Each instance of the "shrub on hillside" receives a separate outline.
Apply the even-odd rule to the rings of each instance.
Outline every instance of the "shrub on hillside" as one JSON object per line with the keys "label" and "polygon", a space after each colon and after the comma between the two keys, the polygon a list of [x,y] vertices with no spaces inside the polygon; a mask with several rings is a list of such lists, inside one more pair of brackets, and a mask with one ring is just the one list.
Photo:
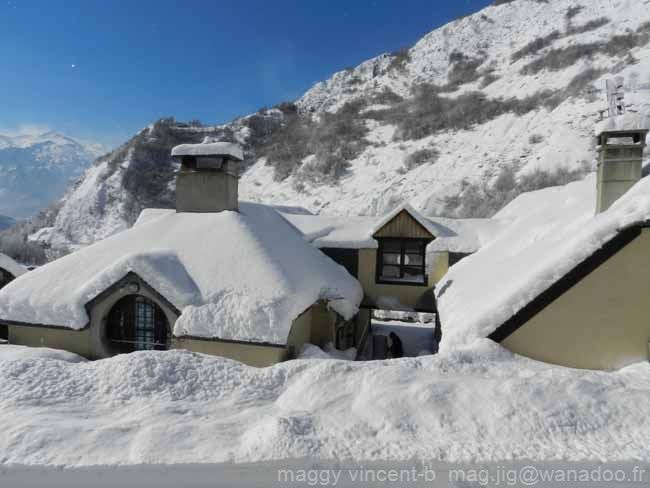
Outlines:
{"label": "shrub on hillside", "polygon": [[632,49],[643,46],[650,43],[650,21],[640,26],[636,31],[614,36],[608,42],[597,42],[582,44],[575,44],[562,48],[550,50],[544,56],[533,61],[522,68],[521,73],[525,75],[534,75],[545,69],[552,71],[556,71],[564,69],[573,65],[578,61],[585,58],[591,58],[600,53],[613,57],[623,57],[629,55]]}
{"label": "shrub on hillside", "polygon": [[302,165],[302,161],[309,155],[315,155],[315,159],[304,172],[304,176],[311,180],[317,179],[317,172],[322,172],[323,181],[333,183],[345,173],[350,161],[358,156],[367,146],[369,142],[365,139],[367,129],[360,111],[366,104],[365,99],[346,103],[337,113],[324,112],[316,122],[308,116],[292,111],[286,112],[282,123],[259,148],[258,155],[267,157],[267,164],[273,166],[275,179],[279,181],[284,180]]}
{"label": "shrub on hillside", "polygon": [[391,58],[390,62],[387,68],[389,70],[403,70],[406,68],[406,64],[411,61],[410,48],[404,47],[399,50],[394,52],[390,54]]}
{"label": "shrub on hillside", "polygon": [[481,75],[478,71],[478,68],[484,63],[484,58],[471,58],[466,56],[458,51],[454,51],[450,56],[451,69],[448,75],[448,84],[443,88],[447,91],[452,91],[464,84],[472,82],[481,77]]}
{"label": "shrub on hillside", "polygon": [[573,170],[566,168],[559,168],[553,171],[536,170],[517,177],[518,165],[511,165],[503,168],[495,180],[491,183],[465,184],[459,194],[448,196],[443,203],[443,211],[445,215],[458,218],[486,218],[492,216],[520,194],[541,189],[552,186],[564,185],[570,182],[583,178],[591,169],[590,164],[584,163],[580,168]]}
{"label": "shrub on hillside", "polygon": [[27,240],[27,236],[23,233],[20,227],[13,227],[0,232],[0,252],[9,256],[18,262],[30,265],[41,265],[48,261],[45,250],[37,243],[33,242]]}
{"label": "shrub on hillside", "polygon": [[549,34],[538,38],[530,42],[520,49],[514,52],[511,56],[511,61],[516,61],[524,57],[532,55],[551,45],[555,41],[562,37],[561,31],[555,30]]}
{"label": "shrub on hillside", "polygon": [[575,5],[577,6],[572,6],[568,8],[566,12],[565,17],[568,21],[572,19],[581,12],[584,8],[582,5]]}
{"label": "shrub on hillside", "polygon": [[406,156],[403,163],[404,168],[409,171],[418,167],[424,164],[431,164],[435,163],[438,159],[440,155],[439,151],[434,148],[426,148],[424,149],[416,150],[416,151]]}
{"label": "shrub on hillside", "polygon": [[600,18],[589,21],[583,25],[579,26],[571,26],[570,24],[567,30],[567,35],[572,35],[579,34],[595,30],[603,26],[608,24],[611,20],[606,17],[600,17]]}

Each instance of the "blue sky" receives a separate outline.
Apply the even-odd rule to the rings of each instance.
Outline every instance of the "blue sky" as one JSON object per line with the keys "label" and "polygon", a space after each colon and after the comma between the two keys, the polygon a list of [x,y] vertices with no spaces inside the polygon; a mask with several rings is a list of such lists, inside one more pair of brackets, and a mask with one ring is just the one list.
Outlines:
{"label": "blue sky", "polygon": [[227,0],[72,0],[58,1],[0,0],[0,132],[47,128],[112,146],[124,141],[140,129],[161,116],[174,116],[180,120],[199,119],[207,123],[218,123],[282,101],[297,98],[314,83],[376,55],[410,45],[435,27],[489,4],[491,0],[326,0]]}

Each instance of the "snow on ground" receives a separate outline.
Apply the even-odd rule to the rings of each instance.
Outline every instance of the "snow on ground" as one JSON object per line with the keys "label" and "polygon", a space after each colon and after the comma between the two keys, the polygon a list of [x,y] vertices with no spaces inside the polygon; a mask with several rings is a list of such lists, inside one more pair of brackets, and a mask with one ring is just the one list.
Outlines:
{"label": "snow on ground", "polygon": [[405,357],[415,357],[420,355],[433,353],[434,339],[434,323],[406,322],[397,320],[387,321],[372,319],[372,335],[383,335],[387,336],[392,332],[396,333],[401,340]]}
{"label": "snow on ground", "polygon": [[369,362],[318,360],[294,360],[261,370],[221,358],[180,351],[134,353],[92,362],[16,346],[0,345],[0,414],[5,421],[0,436],[0,463],[4,464],[73,466],[196,463],[245,463],[291,459],[371,461],[411,461],[415,459],[444,462],[517,460],[612,461],[649,461],[650,363],[640,363],[612,373],[560,368],[515,356],[493,343],[485,341],[469,349],[433,356]]}

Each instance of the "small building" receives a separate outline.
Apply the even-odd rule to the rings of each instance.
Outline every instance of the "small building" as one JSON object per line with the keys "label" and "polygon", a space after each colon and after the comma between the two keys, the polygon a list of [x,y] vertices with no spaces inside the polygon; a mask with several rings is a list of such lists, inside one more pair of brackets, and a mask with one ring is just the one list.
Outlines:
{"label": "small building", "polygon": [[450,266],[479,249],[482,243],[495,233],[500,224],[490,219],[452,219],[437,217],[426,217],[408,204],[404,204],[382,217],[312,215],[305,212],[283,211],[283,215],[304,234],[306,239],[335,261],[344,266],[362,285],[364,292],[363,309],[370,310],[414,311],[432,313],[437,311],[432,289],[445,274]]}
{"label": "small building", "polygon": [[[16,278],[27,272],[27,268],[21,265],[7,255],[0,253],[0,289],[4,288],[4,287]],[[0,340],[6,340],[8,337],[8,330],[6,325],[0,324]]]}
{"label": "small building", "polygon": [[173,210],[146,209],[131,228],[50,263],[20,277],[0,292],[0,321],[7,327],[10,343],[66,349],[89,358],[103,358],[124,352],[178,348],[223,356],[261,367],[294,356],[305,342],[323,345],[347,334],[353,344],[362,338],[368,323],[356,320],[363,293],[358,280],[306,241],[303,235],[272,207],[237,201],[237,166],[244,156],[236,144],[215,143],[175,147],[172,155],[182,162],[177,177],[177,208]]}
{"label": "small building", "polygon": [[547,216],[534,230],[523,220],[500,233],[496,239],[457,268],[453,268],[436,289],[442,327],[442,351],[462,347],[482,338],[492,339],[511,351],[537,360],[577,368],[610,370],[649,358],[650,346],[650,223],[650,178],[641,178],[643,153],[648,132],[646,122],[631,114],[607,120],[596,128],[599,162],[597,176],[562,187],[545,189],[522,197],[539,199],[534,203],[542,207],[549,198],[562,202],[553,216]]}

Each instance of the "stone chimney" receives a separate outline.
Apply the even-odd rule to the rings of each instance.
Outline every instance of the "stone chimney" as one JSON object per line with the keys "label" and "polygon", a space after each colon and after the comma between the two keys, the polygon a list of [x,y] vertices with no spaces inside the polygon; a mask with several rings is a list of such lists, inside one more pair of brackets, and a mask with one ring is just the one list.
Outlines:
{"label": "stone chimney", "polygon": [[243,159],[242,147],[235,143],[217,142],[198,144],[185,144],[174,147],[171,155],[180,162],[181,166],[176,177],[176,212],[220,212],[225,210],[238,211],[238,177],[237,166]]}
{"label": "stone chimney", "polygon": [[606,119],[596,127],[598,149],[597,196],[596,214],[605,211],[637,182],[641,179],[642,171],[643,152],[648,131],[632,113]]}

